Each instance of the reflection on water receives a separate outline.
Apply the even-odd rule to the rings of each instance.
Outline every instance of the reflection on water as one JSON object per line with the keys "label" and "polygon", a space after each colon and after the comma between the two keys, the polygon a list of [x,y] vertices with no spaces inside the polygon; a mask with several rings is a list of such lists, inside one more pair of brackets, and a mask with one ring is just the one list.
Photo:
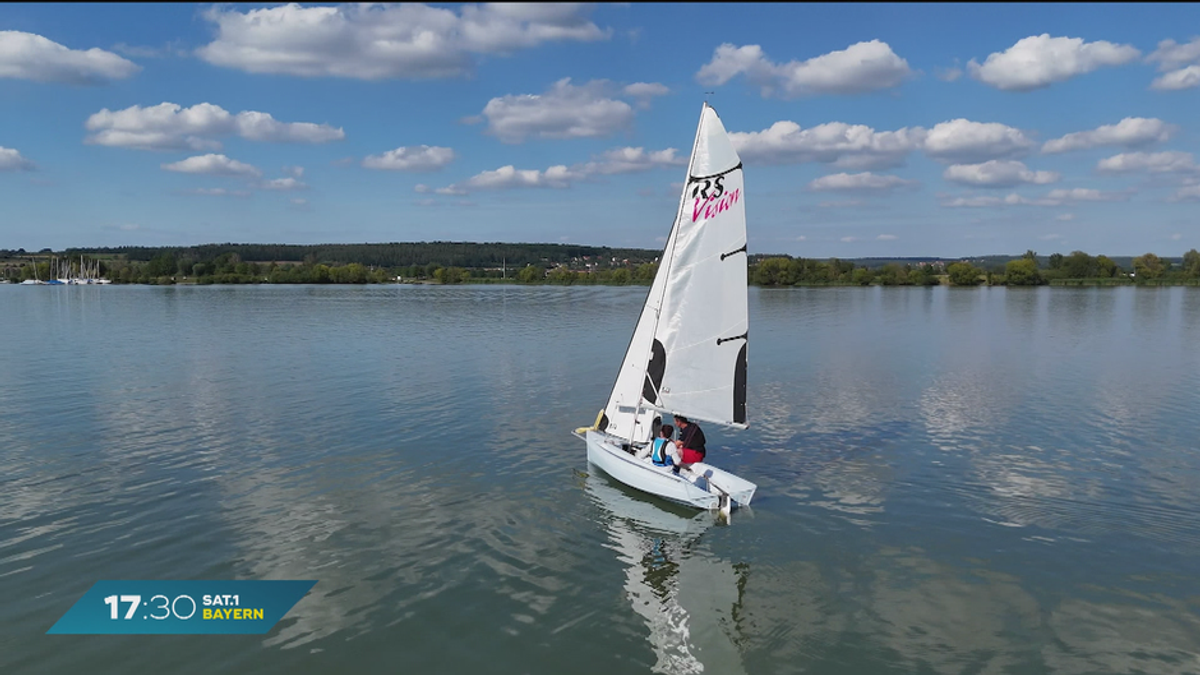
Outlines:
{"label": "reflection on water", "polygon": [[603,519],[609,535],[610,545],[627,567],[625,589],[633,610],[644,618],[656,660],[651,671],[668,674],[712,672],[743,674],[734,621],[741,603],[747,567],[726,563],[698,546],[700,537],[715,524],[714,514],[671,506],[659,500],[636,495],[592,465],[586,480],[587,494],[606,512]]}
{"label": "reflection on water", "polygon": [[[754,509],[717,528],[710,515],[645,498],[587,470],[584,448],[568,430],[591,422],[609,391],[645,288],[394,287],[0,288],[0,311],[10,324],[0,362],[0,575],[9,590],[0,617],[0,673],[128,672],[133,649],[137,667],[175,673],[235,670],[263,673],[434,671],[507,673],[1200,672],[1200,619],[1193,569],[1200,552],[1199,292],[1195,289],[804,289],[751,292],[750,430],[705,426],[713,461],[760,484]],[[315,589],[267,636],[230,636],[214,655],[212,639],[45,638],[43,633],[99,578],[191,579],[318,579]]]}
{"label": "reflection on water", "polygon": [[868,626],[895,655],[906,671],[917,672],[960,673],[969,668],[974,672],[1003,673],[1022,665],[1025,658],[1019,645],[1012,644],[1013,633],[1023,634],[1039,622],[1038,601],[1020,587],[1019,579],[1009,576],[936,563],[918,548],[898,550],[883,549],[872,587],[872,616],[867,620]]}
{"label": "reflection on water", "polygon": [[1194,606],[1190,608],[1176,599],[1156,598],[1153,604],[1132,604],[1128,602],[1100,603],[1079,599],[1066,599],[1049,614],[1046,627],[1057,639],[1042,649],[1045,664],[1055,672],[1076,675],[1101,672],[1112,673],[1138,672],[1157,675],[1200,672],[1200,655],[1197,651],[1197,642],[1200,638],[1200,619],[1196,615]]}

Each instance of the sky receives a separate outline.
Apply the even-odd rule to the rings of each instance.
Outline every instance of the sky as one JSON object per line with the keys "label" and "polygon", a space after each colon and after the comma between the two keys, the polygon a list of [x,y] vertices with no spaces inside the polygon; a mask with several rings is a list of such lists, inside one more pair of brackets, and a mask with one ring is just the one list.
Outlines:
{"label": "sky", "polygon": [[750,252],[812,257],[957,256],[1035,252],[1180,255],[1200,241],[1200,4],[515,4],[360,5],[0,4],[0,248],[190,245],[221,242],[298,244],[427,241],[548,242],[655,249],[662,246],[677,210],[687,161],[704,100],[716,108],[744,163]]}

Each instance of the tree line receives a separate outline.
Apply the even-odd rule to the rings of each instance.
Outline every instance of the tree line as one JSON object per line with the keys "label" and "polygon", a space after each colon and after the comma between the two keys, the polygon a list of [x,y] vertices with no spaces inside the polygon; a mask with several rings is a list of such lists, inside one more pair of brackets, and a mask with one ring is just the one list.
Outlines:
{"label": "tree line", "polygon": [[284,262],[338,266],[354,263],[377,268],[397,268],[435,264],[439,266],[477,269],[509,267],[518,269],[527,265],[565,263],[575,259],[614,261],[649,262],[657,258],[660,252],[640,249],[541,243],[487,243],[435,241],[431,242],[298,245],[276,244],[210,244],[186,247],[152,247],[70,248],[63,255],[77,260],[80,255],[112,259],[119,258],[135,262],[148,262],[167,253],[177,260],[190,260],[193,264],[213,261],[226,254],[235,255],[240,261],[257,263]]}
{"label": "tree line", "polygon": [[763,286],[850,285],[938,285],[945,282],[953,286],[1002,285],[1011,286],[1058,285],[1177,284],[1200,285],[1200,252],[1192,248],[1177,262],[1149,253],[1131,259],[1131,269],[1126,270],[1106,255],[1092,256],[1080,250],[1067,255],[1055,253],[1043,259],[1033,251],[1027,251],[1022,257],[1002,263],[980,266],[968,261],[904,264],[889,262],[876,267],[861,266],[834,258],[827,261],[780,256],[768,257],[751,266],[751,282]]}
{"label": "tree line", "polygon": [[[415,244],[366,244],[315,246],[265,245],[212,245],[178,248],[123,247],[116,249],[89,249],[82,256],[89,267],[98,260],[101,275],[116,283],[171,284],[183,282],[201,284],[294,283],[302,284],[419,282],[449,284],[476,283],[649,284],[657,271],[657,251],[543,244],[480,244],[436,242]],[[1193,248],[1176,261],[1150,253],[1128,259],[1128,269],[1106,255],[1093,256],[1082,251],[1039,257],[1033,250],[1007,262],[998,256],[971,260],[911,259],[867,259],[870,264],[835,258],[825,260],[757,254],[749,256],[748,282],[764,287],[838,285],[1002,285],[1013,286],[1091,284],[1200,284],[1200,254]],[[0,250],[0,276],[11,281],[49,277],[51,251],[45,249],[37,254]],[[366,261],[389,258],[415,261],[405,265],[378,265]],[[345,256],[375,248],[381,249],[363,260],[348,260]],[[81,249],[68,249],[62,256],[77,266]],[[303,253],[304,260],[279,260],[274,257]],[[266,260],[246,259],[238,251],[246,250]],[[418,250],[429,256],[443,256],[437,259],[415,257]],[[464,261],[457,265],[442,259]],[[499,255],[499,265],[490,264]]]}

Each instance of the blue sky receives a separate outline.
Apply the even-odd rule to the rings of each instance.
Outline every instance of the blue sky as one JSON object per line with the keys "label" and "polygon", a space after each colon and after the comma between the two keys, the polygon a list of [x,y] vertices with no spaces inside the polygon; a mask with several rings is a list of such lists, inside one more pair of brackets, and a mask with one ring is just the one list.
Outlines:
{"label": "blue sky", "polygon": [[1200,242],[1200,5],[884,5],[724,4],[652,5],[70,5],[4,4],[0,6],[0,248],[195,244],[217,242],[300,243],[419,241],[531,241],[659,248],[670,227],[705,91],[744,158],[750,252],[839,257],[1070,252],[1179,255]]}

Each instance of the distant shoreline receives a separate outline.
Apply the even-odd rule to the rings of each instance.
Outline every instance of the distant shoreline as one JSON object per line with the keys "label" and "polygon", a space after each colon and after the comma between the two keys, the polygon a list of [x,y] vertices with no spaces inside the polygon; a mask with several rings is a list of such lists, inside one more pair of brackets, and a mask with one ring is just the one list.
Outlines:
{"label": "distant shoreline", "polygon": [[[60,255],[46,249],[36,253],[0,249],[0,278],[13,282],[84,277],[106,279],[117,284],[352,284],[383,283],[602,285],[649,285],[657,274],[659,251],[551,244],[424,242],[383,244],[295,245],[218,244],[190,247],[132,247],[66,250]],[[1081,251],[1041,256],[1030,250],[1019,256],[990,256],[952,260],[937,258],[897,258],[819,259],[753,254],[747,256],[747,282],[762,287],[893,286],[1031,286],[1200,285],[1200,252],[1193,249],[1176,258],[1148,253],[1134,258],[1093,256]]]}

